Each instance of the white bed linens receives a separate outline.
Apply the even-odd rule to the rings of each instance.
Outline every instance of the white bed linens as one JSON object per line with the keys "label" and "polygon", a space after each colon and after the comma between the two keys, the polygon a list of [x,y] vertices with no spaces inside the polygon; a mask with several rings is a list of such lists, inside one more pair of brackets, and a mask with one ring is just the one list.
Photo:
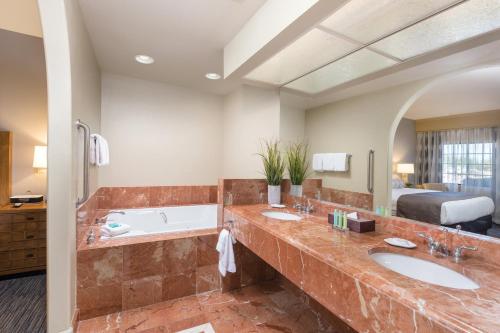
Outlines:
{"label": "white bed linens", "polygon": [[472,221],[485,216],[490,215],[494,212],[495,208],[493,200],[485,196],[455,201],[449,201],[442,204],[441,209],[441,224],[449,225],[468,221]]}
{"label": "white bed linens", "polygon": [[[464,222],[472,221],[484,216],[490,215],[494,212],[495,208],[493,200],[485,196],[480,197],[446,202],[442,204],[441,209],[441,217],[440,215],[441,224],[448,225]],[[408,194],[414,194],[432,192],[438,192],[440,191],[411,188],[394,188],[392,191],[392,205],[393,215],[396,215],[397,211],[397,202],[400,196]]]}

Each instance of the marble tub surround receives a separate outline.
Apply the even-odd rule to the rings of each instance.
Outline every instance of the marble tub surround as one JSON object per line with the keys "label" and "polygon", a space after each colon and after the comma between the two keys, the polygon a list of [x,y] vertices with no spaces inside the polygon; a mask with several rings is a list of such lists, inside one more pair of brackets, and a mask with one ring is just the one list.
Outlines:
{"label": "marble tub surround", "polygon": [[[400,236],[395,229],[384,225],[385,221],[378,220],[376,232],[362,234],[334,231],[327,223],[325,211],[330,211],[333,206],[328,203],[325,207],[320,206],[317,214],[303,215],[301,222],[288,222],[269,219],[261,215],[262,210],[270,208],[266,205],[226,206],[224,219],[234,221],[233,231],[239,242],[250,249],[307,294],[357,331],[366,332],[497,332],[500,325],[500,280],[500,266],[477,256],[470,256],[461,263],[454,263],[448,258],[436,258],[427,254],[426,248],[419,239],[417,250],[409,250],[389,248],[382,239],[392,236]],[[369,258],[369,251],[373,249],[386,249],[413,256],[418,256],[458,271],[474,280],[482,288],[475,290],[460,290],[432,285],[405,277],[382,267]],[[499,244],[492,242],[489,250],[499,252]],[[406,220],[396,222],[414,225]],[[411,231],[418,231],[418,226]]]}
{"label": "marble tub surround", "polygon": [[267,283],[263,283],[223,293],[219,291],[208,292],[179,299],[171,300],[136,309],[119,312],[79,322],[77,333],[124,332],[160,333],[175,332],[209,323],[217,333],[283,332],[292,333],[318,333],[322,332],[337,333],[343,333],[350,332],[338,328],[338,321],[330,321],[331,317],[317,309],[314,304],[305,302],[301,295],[293,292],[279,282],[274,281]]}
{"label": "marble tub surround", "polygon": [[217,185],[207,185],[205,186],[161,186],[139,187],[101,187],[96,193],[99,209],[115,209],[136,208],[157,207],[177,205],[204,204],[217,203]]}
{"label": "marble tub surround", "polygon": [[218,234],[214,234],[143,243],[93,249],[79,250],[77,254],[77,307],[80,312],[80,318],[84,319],[151,304],[213,290],[219,290],[221,286],[217,265],[218,257],[215,247]]}
{"label": "marble tub surround", "polygon": [[[303,189],[303,195],[307,197],[315,198],[319,190],[320,191],[322,187],[322,179],[305,179],[302,185]],[[292,182],[288,179],[284,179],[282,183],[282,192],[288,194],[290,193],[291,183]]]}
{"label": "marble tub surround", "polygon": [[[356,192],[341,190],[332,188],[322,187],[321,190],[321,200],[328,201],[344,205],[347,205],[367,210],[373,210],[373,194]],[[316,196],[310,196],[314,198]]]}
{"label": "marble tub surround", "polygon": [[[252,204],[265,203],[267,200],[268,185],[266,179],[219,179],[219,192],[223,195],[219,197],[219,202],[226,202],[228,197],[228,192],[231,192],[233,199],[232,205]],[[314,197],[321,188],[322,179],[306,179],[303,184],[303,193],[307,196]],[[289,179],[284,179],[281,185],[281,193],[289,193],[291,184]],[[225,201],[220,201],[222,198]]]}

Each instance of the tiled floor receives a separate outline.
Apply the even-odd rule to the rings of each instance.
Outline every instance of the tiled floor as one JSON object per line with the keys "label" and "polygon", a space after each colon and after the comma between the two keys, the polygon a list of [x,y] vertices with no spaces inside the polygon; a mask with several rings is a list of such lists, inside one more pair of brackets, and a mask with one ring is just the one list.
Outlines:
{"label": "tiled floor", "polygon": [[338,332],[328,322],[302,302],[300,297],[287,290],[283,289],[277,282],[269,282],[226,293],[216,292],[210,292],[196,296],[192,296],[156,304],[138,309],[126,311],[79,322],[78,333],[96,333],[100,332],[127,333],[137,332],[148,333],[171,333],[181,331],[204,324],[210,323],[216,333],[236,332],[240,333],[249,332],[280,332],[289,333]]}

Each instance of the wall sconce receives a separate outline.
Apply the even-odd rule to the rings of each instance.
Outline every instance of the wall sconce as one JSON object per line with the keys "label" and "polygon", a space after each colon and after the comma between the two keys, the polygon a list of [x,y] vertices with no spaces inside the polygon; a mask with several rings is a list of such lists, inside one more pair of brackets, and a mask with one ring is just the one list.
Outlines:
{"label": "wall sconce", "polygon": [[47,169],[47,146],[36,146],[34,147],[33,168],[34,168],[39,172],[43,169]]}

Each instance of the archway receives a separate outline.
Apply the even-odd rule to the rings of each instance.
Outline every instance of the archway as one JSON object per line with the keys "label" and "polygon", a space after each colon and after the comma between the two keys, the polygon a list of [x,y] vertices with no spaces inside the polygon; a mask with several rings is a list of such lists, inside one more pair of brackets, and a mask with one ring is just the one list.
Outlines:
{"label": "archway", "polygon": [[[411,114],[410,119],[418,119],[415,131],[443,135],[467,135],[468,139],[462,138],[458,141],[451,142],[451,150],[456,149],[457,144],[467,151],[466,155],[460,155],[466,162],[456,163],[457,152],[443,152],[450,147],[449,138],[436,139],[439,144],[438,162],[430,162],[434,167],[424,170],[427,179],[427,170],[432,170],[429,178],[437,178],[436,183],[441,183],[442,191],[461,192],[469,192],[487,188],[488,195],[497,203],[498,185],[495,181],[495,154],[493,148],[496,144],[495,138],[498,125],[500,120],[496,121],[500,108],[500,102],[493,90],[499,85],[498,76],[500,65],[490,63],[471,67],[436,78],[426,83],[411,96],[402,106],[393,121],[389,135],[389,146],[387,166],[388,194],[388,206],[393,205],[392,175],[394,174],[393,163],[406,163],[411,161],[394,161],[395,156],[394,151],[398,139],[403,131],[398,132],[398,128],[405,116]],[[471,141],[471,130],[480,128],[491,131],[489,138],[483,137],[480,142],[478,137]],[[485,149],[486,145],[490,145],[490,153],[481,153],[477,156],[478,149]],[[434,182],[428,180],[423,182],[426,189]],[[481,147],[474,150],[474,142]],[[471,161],[478,157],[481,162]],[[467,190],[463,185],[468,183]],[[417,183],[421,186],[421,178]],[[470,185],[475,181],[477,185]],[[399,195],[398,189],[395,198]],[[416,174],[419,163],[417,162]],[[447,165],[446,159],[450,159]],[[466,165],[467,171],[463,171]],[[454,177],[453,180],[447,176]]]}

